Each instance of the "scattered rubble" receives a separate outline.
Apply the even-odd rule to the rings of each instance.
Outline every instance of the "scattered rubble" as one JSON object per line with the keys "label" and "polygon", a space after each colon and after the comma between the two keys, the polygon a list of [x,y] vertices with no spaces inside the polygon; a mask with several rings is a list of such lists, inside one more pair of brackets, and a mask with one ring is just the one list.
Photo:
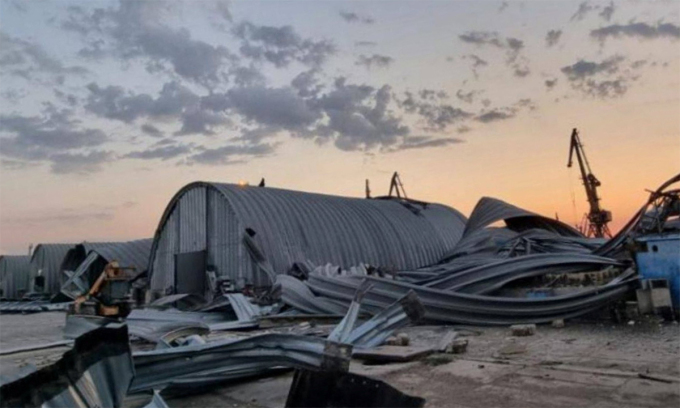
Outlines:
{"label": "scattered rubble", "polygon": [[517,337],[526,336],[531,336],[535,334],[536,332],[536,325],[534,324],[523,324],[521,325],[514,325],[510,327],[511,332],[513,336],[519,336]]}

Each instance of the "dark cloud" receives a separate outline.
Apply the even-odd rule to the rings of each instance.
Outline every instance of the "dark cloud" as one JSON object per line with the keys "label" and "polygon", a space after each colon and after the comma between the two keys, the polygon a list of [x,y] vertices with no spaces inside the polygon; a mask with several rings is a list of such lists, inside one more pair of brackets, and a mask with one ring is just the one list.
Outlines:
{"label": "dark cloud", "polygon": [[546,87],[548,90],[552,90],[557,84],[558,80],[557,78],[552,78],[544,81],[544,83]]}
{"label": "dark cloud", "polygon": [[527,66],[525,62],[521,63],[516,63],[512,64],[513,71],[513,75],[516,77],[521,78],[527,77],[531,72],[530,68]]}
{"label": "dark cloud", "polygon": [[273,26],[256,25],[250,22],[242,22],[234,27],[233,34],[242,41],[240,49],[241,56],[257,61],[267,61],[278,67],[287,67],[293,60],[309,66],[320,66],[331,56],[336,53],[336,47],[334,43],[326,40],[315,41],[310,39],[304,39],[290,26],[273,27]]}
{"label": "dark cloud", "polygon": [[369,25],[375,23],[375,19],[369,16],[361,15],[354,12],[339,11],[339,16],[345,21],[349,23],[358,23],[365,24]]}
{"label": "dark cloud", "polygon": [[142,159],[146,160],[159,159],[163,161],[169,160],[188,153],[191,151],[191,146],[182,144],[171,144],[145,150],[129,152],[121,157],[123,158]]}
{"label": "dark cloud", "polygon": [[580,3],[578,9],[570,19],[572,21],[580,21],[584,19],[591,12],[597,8],[593,6],[587,1],[583,1],[585,2]]}
{"label": "dark cloud", "polygon": [[[479,31],[470,31],[458,36],[464,42],[478,46],[487,47],[493,47],[498,49],[505,50],[506,56],[506,65],[512,69],[514,75],[518,77],[526,77],[530,72],[528,65],[528,59],[520,55],[524,47],[523,41],[512,37],[501,37],[497,32]],[[477,79],[477,72],[475,69],[476,64],[482,61],[477,59],[473,58],[473,72]]]}
{"label": "dark cloud", "polygon": [[562,30],[550,30],[546,35],[545,39],[547,47],[551,47],[555,45],[559,42],[560,39],[562,34]]}
{"label": "dark cloud", "polygon": [[572,65],[561,68],[561,71],[567,76],[570,81],[577,81],[592,76],[603,73],[612,74],[618,71],[621,63],[626,59],[622,56],[616,55],[599,62],[586,61],[582,59]]}
{"label": "dark cloud", "polygon": [[464,125],[460,125],[456,130],[456,132],[461,134],[470,132],[473,129],[468,126]]}
{"label": "dark cloud", "polygon": [[615,5],[613,1],[611,1],[608,5],[603,8],[599,14],[599,16],[605,20],[606,21],[610,21],[616,9]]}
{"label": "dark cloud", "polygon": [[306,71],[304,71],[297,75],[291,82],[291,86],[298,91],[298,94],[302,97],[316,97],[323,87],[319,82],[317,76],[319,73],[319,69],[313,69]]}
{"label": "dark cloud", "polygon": [[148,124],[143,124],[140,128],[142,132],[146,134],[147,135],[154,137],[163,137],[164,133],[156,127],[154,125]]}
{"label": "dark cloud", "polygon": [[370,55],[372,56],[360,55],[355,64],[359,66],[364,66],[369,69],[373,68],[374,66],[380,68],[387,68],[393,63],[394,59],[388,56],[376,54]]}
{"label": "dark cloud", "polygon": [[468,59],[472,61],[471,68],[473,73],[476,79],[478,76],[478,69],[482,67],[488,66],[488,62],[480,57],[474,54],[467,54],[469,55],[465,55],[461,58],[466,59]]}
{"label": "dark cloud", "polygon": [[276,145],[268,144],[255,144],[253,145],[227,145],[222,147],[211,149],[205,149],[199,153],[194,154],[188,157],[184,164],[189,165],[199,164],[204,165],[225,165],[243,163],[249,158],[258,157],[263,157],[275,153]]}
{"label": "dark cloud", "polygon": [[455,138],[434,138],[427,136],[411,136],[405,139],[401,144],[386,152],[395,152],[405,150],[420,149],[438,147],[443,147],[454,144],[464,143],[463,140]]}
{"label": "dark cloud", "polygon": [[[156,99],[149,94],[135,94],[117,86],[110,86],[103,88],[93,83],[86,86],[90,93],[86,100],[85,109],[101,117],[131,123],[140,118],[147,118],[168,121],[180,121],[183,127],[174,134],[179,135],[201,134],[208,135],[214,134],[214,128],[232,123],[229,119],[221,113],[217,112],[209,106],[209,100],[204,100],[187,88],[177,82],[173,81],[165,84]],[[151,133],[144,132],[153,136],[153,130]]]}
{"label": "dark cloud", "polygon": [[377,45],[377,43],[376,42],[368,41],[358,41],[353,44],[357,47],[373,47]]}
{"label": "dark cloud", "polygon": [[10,36],[0,31],[0,69],[0,73],[18,76],[29,80],[40,79],[41,74],[47,75],[50,80],[62,84],[67,76],[84,76],[90,72],[85,68],[80,66],[66,66],[60,61],[53,57],[40,45],[32,42]]}
{"label": "dark cloud", "polygon": [[462,89],[456,92],[456,97],[460,100],[469,104],[473,103],[476,97],[484,92],[481,91],[475,90],[472,90],[468,92],[463,92]]}
{"label": "dark cloud", "polygon": [[428,130],[441,131],[445,130],[449,126],[461,122],[474,115],[461,109],[443,102],[433,102],[422,98],[418,98],[410,92],[405,93],[406,98],[400,104],[406,112],[416,114],[424,119]]}
{"label": "dark cloud", "polygon": [[115,156],[112,151],[91,151],[88,153],[57,153],[50,156],[51,166],[51,171],[56,174],[88,174],[97,172],[102,170],[102,165],[113,160]]}
{"label": "dark cloud", "polygon": [[498,11],[499,13],[503,13],[509,6],[508,2],[507,1],[503,1],[499,7]]}
{"label": "dark cloud", "polygon": [[[79,128],[79,121],[72,119],[73,112],[66,110],[59,110],[49,105],[42,116],[24,116],[13,114],[9,115],[5,114],[0,115],[0,134],[5,134],[0,139],[0,155],[10,162],[15,164],[14,168],[45,162],[52,162],[52,171],[56,173],[86,173],[99,170],[101,162],[112,157],[110,152],[93,151],[87,154],[79,153],[72,151],[99,146],[110,139],[101,130],[88,128]],[[71,163],[67,163],[69,158],[73,159]]]}
{"label": "dark cloud", "polygon": [[580,92],[584,95],[604,99],[609,98],[620,97],[626,93],[631,82],[635,81],[638,78],[633,71],[643,66],[634,62],[627,67],[624,67],[625,58],[621,56],[613,56],[600,62],[596,62],[581,60],[572,65],[563,67],[561,70],[566,76],[572,88]]}
{"label": "dark cloud", "polygon": [[224,46],[217,46],[193,39],[188,30],[171,28],[163,24],[163,18],[173,3],[158,1],[143,2],[131,1],[121,1],[118,7],[98,8],[89,11],[77,6],[70,7],[67,19],[62,22],[62,28],[80,34],[88,45],[79,54],[93,58],[100,58],[111,55],[127,60],[140,59],[146,62],[147,69],[154,72],[168,68],[182,77],[203,85],[214,84],[220,80],[220,74],[229,61],[233,59],[233,55]]}
{"label": "dark cloud", "polygon": [[672,23],[662,23],[652,24],[632,22],[624,25],[616,24],[603,27],[591,31],[590,36],[598,40],[603,41],[609,38],[629,37],[648,40],[653,39],[666,38],[674,40],[680,39],[680,26]]}
{"label": "dark cloud", "polygon": [[516,114],[515,110],[510,110],[494,109],[481,114],[475,117],[475,121],[476,120],[483,123],[489,123],[508,119],[513,118]]}
{"label": "dark cloud", "polygon": [[491,109],[484,111],[475,117],[474,120],[486,124],[510,119],[514,117],[523,110],[535,110],[536,106],[531,99],[525,98],[526,99],[521,99],[511,106]]}
{"label": "dark cloud", "polygon": [[233,110],[241,115],[249,122],[269,126],[278,127],[292,131],[300,131],[314,124],[320,117],[320,113],[312,109],[303,98],[296,93],[293,88],[244,87],[231,89],[225,96],[229,99]]}

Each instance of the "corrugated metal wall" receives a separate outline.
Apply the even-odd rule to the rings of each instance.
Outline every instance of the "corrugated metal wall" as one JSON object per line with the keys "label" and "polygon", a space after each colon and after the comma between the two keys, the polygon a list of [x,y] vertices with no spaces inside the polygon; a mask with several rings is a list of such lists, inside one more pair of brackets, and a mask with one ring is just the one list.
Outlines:
{"label": "corrugated metal wall", "polygon": [[454,209],[440,205],[423,206],[392,200],[371,200],[340,197],[270,188],[244,187],[236,185],[198,182],[190,184],[178,192],[168,206],[159,225],[152,250],[150,269],[152,290],[165,291],[173,286],[174,263],[172,258],[175,253],[208,249],[208,264],[215,266],[220,276],[228,276],[238,283],[254,283],[253,265],[241,241],[246,227],[256,231],[255,240],[277,274],[287,272],[294,262],[309,260],[319,264],[332,263],[347,268],[362,263],[397,269],[413,269],[435,263],[456,244],[464,229],[466,218]]}
{"label": "corrugated metal wall", "polygon": [[44,293],[53,294],[59,293],[61,284],[61,266],[65,257],[69,250],[73,248],[76,244],[39,244],[35,248],[30,261],[30,276],[29,287],[30,291],[35,291],[34,282],[39,273],[45,277],[45,282]]}
{"label": "corrugated metal wall", "polygon": [[2,297],[12,301],[20,298],[21,293],[28,290],[30,260],[30,256],[11,256],[0,256],[0,284],[2,288]]}

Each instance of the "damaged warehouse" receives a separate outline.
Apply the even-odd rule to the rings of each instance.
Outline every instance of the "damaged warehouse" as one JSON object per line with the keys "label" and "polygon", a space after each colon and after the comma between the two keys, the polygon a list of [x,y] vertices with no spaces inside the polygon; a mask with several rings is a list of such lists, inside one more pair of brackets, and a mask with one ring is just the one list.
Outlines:
{"label": "damaged warehouse", "polygon": [[59,293],[61,285],[61,266],[66,255],[76,244],[40,244],[35,247],[31,256],[30,266],[29,285],[28,289],[30,294],[36,294],[42,296],[51,296]]}
{"label": "damaged warehouse", "polygon": [[206,271],[213,272],[217,278],[229,280],[238,290],[247,286],[268,287],[272,285],[276,275],[285,274],[299,263],[332,264],[347,268],[362,264],[393,270],[413,269],[433,264],[456,245],[464,230],[466,219],[460,212],[446,206],[399,199],[358,199],[263,187],[253,187],[228,184],[197,182],[185,186],[172,198],[162,217],[155,235],[149,263],[150,289],[158,295],[177,293],[207,294],[208,290]]}
{"label": "damaged warehouse", "polygon": [[122,242],[114,242],[91,244],[85,243],[77,245],[69,251],[62,265],[63,281],[60,294],[65,296],[64,300],[74,299],[89,288],[99,276],[107,264],[111,262],[116,262],[129,268],[134,268],[134,276],[138,277],[146,272],[152,243],[152,238]]}

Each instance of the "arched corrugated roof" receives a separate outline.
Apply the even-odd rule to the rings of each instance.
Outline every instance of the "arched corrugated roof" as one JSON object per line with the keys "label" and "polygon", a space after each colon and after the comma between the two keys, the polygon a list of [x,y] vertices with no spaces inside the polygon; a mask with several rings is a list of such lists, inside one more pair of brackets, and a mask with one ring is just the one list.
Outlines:
{"label": "arched corrugated roof", "polygon": [[124,242],[110,243],[107,245],[101,245],[91,249],[98,254],[108,262],[114,261],[118,261],[121,266],[135,267],[137,272],[144,272],[147,268],[153,239],[149,238]]}
{"label": "arched corrugated roof", "polygon": [[166,223],[182,198],[194,189],[205,188],[218,192],[227,202],[239,223],[238,230],[240,234],[248,227],[256,232],[255,239],[276,273],[285,273],[294,262],[310,260],[322,264],[329,262],[344,267],[349,267],[362,263],[398,269],[417,268],[435,263],[449,250],[453,248],[462,235],[466,219],[461,213],[451,208],[437,204],[422,205],[395,200],[351,198],[279,189],[216,183],[196,182],[183,187],[169,203],[159,224],[155,237],[148,269],[153,274],[153,264],[158,241]]}
{"label": "arched corrugated roof", "polygon": [[20,299],[20,291],[28,291],[29,274],[30,256],[18,256],[6,255],[0,257],[0,279],[2,290],[2,297],[8,299]]}
{"label": "arched corrugated roof", "polygon": [[34,291],[34,281],[36,276],[40,273],[45,279],[44,293],[55,294],[59,292],[61,284],[61,266],[64,259],[69,250],[77,244],[38,244],[35,248],[31,257],[30,266],[29,291]]}

